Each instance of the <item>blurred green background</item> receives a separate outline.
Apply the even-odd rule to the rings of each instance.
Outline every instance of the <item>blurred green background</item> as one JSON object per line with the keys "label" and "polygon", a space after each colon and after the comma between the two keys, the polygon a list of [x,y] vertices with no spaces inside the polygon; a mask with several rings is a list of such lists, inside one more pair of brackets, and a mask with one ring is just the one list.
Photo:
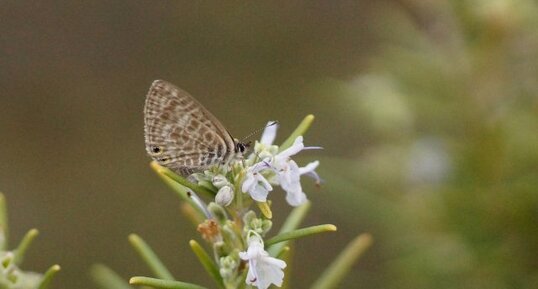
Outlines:
{"label": "blurred green background", "polygon": [[[89,265],[103,261],[125,277],[150,274],[127,243],[127,234],[134,232],[145,238],[179,279],[212,286],[186,243],[198,234],[180,213],[178,198],[152,173],[144,148],[142,111],[147,90],[154,79],[165,79],[189,91],[219,117],[233,135],[241,137],[275,119],[280,121],[281,141],[307,113],[316,114],[316,121],[306,138],[306,145],[322,145],[325,150],[301,154],[300,163],[321,159],[319,171],[325,182],[320,189],[305,181],[304,188],[314,205],[306,224],[335,223],[340,231],[298,241],[294,264],[293,288],[306,288],[347,243],[359,233],[372,232],[376,242],[347,277],[341,288],[538,288],[538,6],[534,0],[384,1],[282,1],[268,2],[145,1],[0,1],[0,187],[9,202],[12,244],[17,242],[28,228],[37,227],[42,233],[28,254],[23,268],[43,272],[53,263],[63,265],[54,288],[95,288],[88,276]],[[279,224],[290,209],[276,192],[275,222]]]}

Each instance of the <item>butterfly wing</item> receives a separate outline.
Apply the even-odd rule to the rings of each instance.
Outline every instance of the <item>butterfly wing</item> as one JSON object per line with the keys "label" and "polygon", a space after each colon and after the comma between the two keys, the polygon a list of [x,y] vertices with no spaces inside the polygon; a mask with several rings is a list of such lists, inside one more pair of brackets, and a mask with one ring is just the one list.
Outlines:
{"label": "butterfly wing", "polygon": [[160,164],[184,176],[189,175],[194,172],[202,170],[207,167],[227,161],[234,152],[235,142],[228,132],[215,116],[214,116],[189,94],[170,83],[160,80],[155,80],[151,86],[147,96],[144,110],[145,120],[145,136],[146,150],[151,157]]}

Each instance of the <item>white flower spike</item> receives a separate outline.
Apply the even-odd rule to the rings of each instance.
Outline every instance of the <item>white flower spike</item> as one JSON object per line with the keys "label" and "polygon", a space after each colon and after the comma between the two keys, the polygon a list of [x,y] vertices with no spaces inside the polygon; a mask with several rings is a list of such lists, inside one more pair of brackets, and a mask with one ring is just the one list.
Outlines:
{"label": "white flower spike", "polygon": [[264,249],[262,238],[252,231],[249,231],[248,248],[246,252],[240,252],[239,254],[240,258],[248,262],[249,267],[246,280],[246,284],[255,286],[259,289],[267,289],[272,284],[280,287],[283,282],[284,274],[283,269],[287,266],[284,261],[269,256],[269,254]]}

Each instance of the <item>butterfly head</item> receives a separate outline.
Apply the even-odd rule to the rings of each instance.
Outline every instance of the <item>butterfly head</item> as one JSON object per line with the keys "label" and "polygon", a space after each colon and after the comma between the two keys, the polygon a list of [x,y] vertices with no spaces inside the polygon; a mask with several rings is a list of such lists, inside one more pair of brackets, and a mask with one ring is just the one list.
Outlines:
{"label": "butterfly head", "polygon": [[246,150],[250,147],[251,143],[250,141],[246,143],[241,142],[237,140],[236,139],[235,148],[235,153],[243,154]]}

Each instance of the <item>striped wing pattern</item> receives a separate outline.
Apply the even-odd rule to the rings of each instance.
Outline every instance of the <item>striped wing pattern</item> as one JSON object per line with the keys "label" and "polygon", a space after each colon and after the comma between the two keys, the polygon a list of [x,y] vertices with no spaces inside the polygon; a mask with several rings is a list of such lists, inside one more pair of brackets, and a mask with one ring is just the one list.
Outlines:
{"label": "striped wing pattern", "polygon": [[189,94],[172,84],[162,80],[155,80],[151,86],[147,96],[144,110],[145,120],[145,140],[147,153],[161,165],[166,167],[184,176],[203,170],[210,166],[227,162],[234,155],[235,141],[221,123],[197,101]]}

